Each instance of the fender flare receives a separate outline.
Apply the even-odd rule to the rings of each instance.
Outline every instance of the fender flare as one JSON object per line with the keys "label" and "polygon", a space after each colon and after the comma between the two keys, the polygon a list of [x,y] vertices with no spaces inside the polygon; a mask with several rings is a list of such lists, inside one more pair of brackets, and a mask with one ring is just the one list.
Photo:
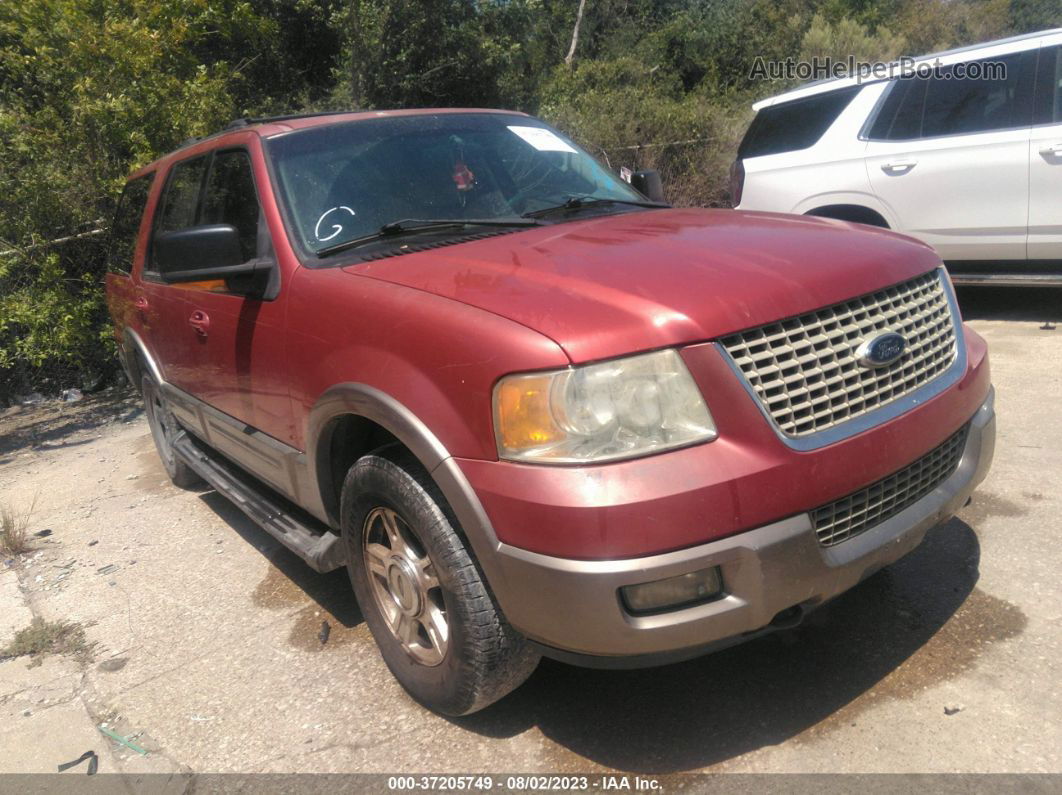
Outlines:
{"label": "fender flare", "polygon": [[457,519],[484,573],[496,592],[501,590],[499,579],[505,577],[496,562],[500,543],[477,495],[457,463],[434,433],[410,409],[390,395],[372,386],[355,382],[345,382],[333,386],[324,392],[311,410],[307,421],[306,454],[310,482],[317,491],[330,524],[339,528],[338,508],[320,484],[334,482],[335,473],[331,471],[329,425],[342,415],[354,415],[374,422],[395,436],[421,463],[438,486]]}

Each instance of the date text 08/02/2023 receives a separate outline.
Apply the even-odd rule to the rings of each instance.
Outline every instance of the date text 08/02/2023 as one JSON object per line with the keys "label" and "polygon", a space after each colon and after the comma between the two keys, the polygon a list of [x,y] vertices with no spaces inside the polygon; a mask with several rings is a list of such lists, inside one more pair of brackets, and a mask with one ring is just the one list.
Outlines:
{"label": "date text 08/02/2023", "polygon": [[409,775],[388,777],[387,788],[393,791],[434,790],[439,791],[488,791],[492,790],[527,791],[660,791],[662,787],[658,779],[639,776],[615,775],[588,776],[584,775],[512,775],[501,777],[486,775]]}

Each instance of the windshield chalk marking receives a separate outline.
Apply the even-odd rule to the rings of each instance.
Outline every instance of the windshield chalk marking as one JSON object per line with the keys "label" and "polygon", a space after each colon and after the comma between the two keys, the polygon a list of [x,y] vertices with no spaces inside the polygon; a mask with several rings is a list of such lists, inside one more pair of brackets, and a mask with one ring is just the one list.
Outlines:
{"label": "windshield chalk marking", "polygon": [[343,225],[332,224],[332,234],[324,237],[320,237],[320,228],[321,224],[328,215],[339,210],[346,210],[352,217],[356,215],[355,211],[349,207],[345,206],[338,206],[325,211],[320,217],[316,223],[314,231],[316,239],[320,242],[326,242],[333,239],[343,231]]}

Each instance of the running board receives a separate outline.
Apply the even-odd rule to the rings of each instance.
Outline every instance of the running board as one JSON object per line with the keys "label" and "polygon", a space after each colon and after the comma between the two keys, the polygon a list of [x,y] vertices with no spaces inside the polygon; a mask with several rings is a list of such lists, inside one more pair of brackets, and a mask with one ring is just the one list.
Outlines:
{"label": "running board", "polygon": [[324,524],[309,516],[296,518],[294,506],[283,507],[287,501],[271,492],[233,464],[199,445],[186,431],[181,431],[172,444],[173,451],[213,488],[228,499],[260,527],[301,558],[317,572],[328,572],[345,565],[345,551],[340,537]]}
{"label": "running board", "polygon": [[1040,273],[957,273],[948,271],[952,281],[956,286],[1012,286],[1021,287],[1038,286],[1055,287],[1062,286],[1062,274]]}

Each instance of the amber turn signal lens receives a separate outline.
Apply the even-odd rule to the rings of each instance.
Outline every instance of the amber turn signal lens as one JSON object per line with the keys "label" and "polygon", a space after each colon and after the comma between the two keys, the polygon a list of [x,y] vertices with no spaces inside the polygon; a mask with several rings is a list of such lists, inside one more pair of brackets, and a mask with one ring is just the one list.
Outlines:
{"label": "amber turn signal lens", "polygon": [[562,434],[551,416],[549,394],[552,375],[536,376],[532,375],[510,380],[501,384],[496,395],[496,422],[502,445],[507,449],[525,449],[547,444],[558,439]]}

